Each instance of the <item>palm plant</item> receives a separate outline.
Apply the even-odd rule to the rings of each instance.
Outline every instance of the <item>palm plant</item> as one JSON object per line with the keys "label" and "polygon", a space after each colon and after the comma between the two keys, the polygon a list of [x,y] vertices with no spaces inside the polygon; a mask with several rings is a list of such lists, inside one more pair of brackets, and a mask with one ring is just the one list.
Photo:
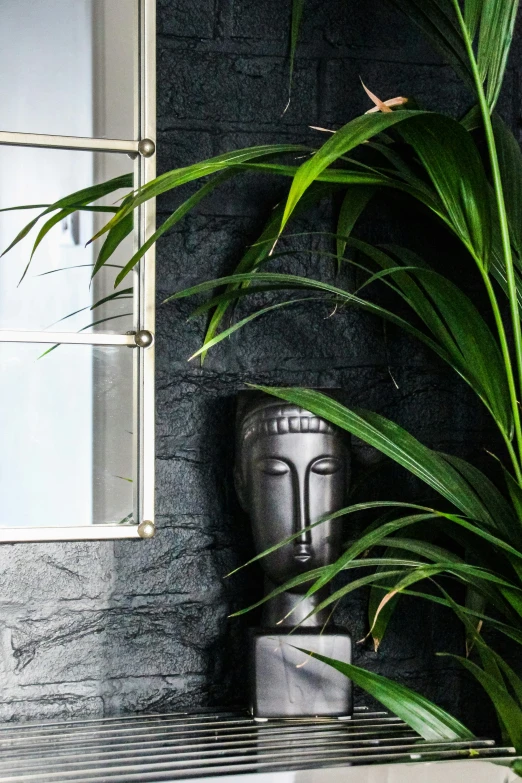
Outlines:
{"label": "palm plant", "polygon": [[[522,644],[522,425],[519,401],[522,390],[522,329],[520,311],[522,299],[522,154],[514,136],[494,111],[504,76],[519,0],[393,0],[425,33],[471,89],[477,105],[460,121],[445,115],[416,109],[401,101],[384,102],[372,96],[378,110],[356,118],[331,135],[317,150],[298,144],[269,145],[238,150],[165,174],[129,194],[97,237],[106,236],[92,274],[99,271],[131,229],[133,210],[146,200],[204,177],[205,183],[172,213],[118,274],[117,285],[127,276],[151,245],[225,180],[250,170],[291,179],[287,201],[275,208],[257,243],[247,249],[234,274],[172,294],[167,301],[223,288],[194,312],[210,315],[203,343],[195,355],[203,361],[208,350],[259,316],[303,300],[303,291],[338,305],[358,307],[400,327],[430,348],[468,384],[487,409],[504,445],[498,456],[506,483],[503,492],[474,466],[462,460],[427,448],[397,424],[373,412],[344,406],[319,392],[300,388],[258,388],[316,413],[383,452],[435,490],[448,505],[439,510],[414,504],[370,503],[343,509],[338,516],[386,505],[394,516],[374,524],[334,564],[293,580],[309,582],[308,597],[345,570],[373,566],[378,570],[334,591],[318,610],[362,586],[371,584],[370,627],[377,644],[382,639],[399,593],[413,593],[456,612],[479,659],[460,658],[491,698],[501,725],[518,751],[522,751],[522,680],[479,633],[487,625],[517,644]],[[485,319],[464,291],[410,250],[396,246],[373,246],[351,236],[354,225],[376,192],[401,192],[421,204],[458,239],[473,264],[491,310]],[[328,194],[344,192],[335,239],[337,264],[354,266],[366,275],[365,285],[354,292],[318,279],[265,270],[272,260],[284,258],[278,242],[293,219]],[[470,735],[460,723],[409,690],[357,668],[330,661],[429,738],[465,737]],[[252,294],[270,294],[289,289],[293,298],[270,303],[225,328],[225,319],[237,301]],[[47,207],[40,235],[51,227],[62,209],[89,208],[99,195],[92,189]],[[446,533],[470,555],[466,559],[420,535],[426,522]],[[385,285],[401,303],[401,312],[375,304],[362,290],[373,284]],[[459,582],[471,590],[472,601],[457,603],[442,578]],[[293,0],[292,55],[295,51],[304,0]],[[384,546],[384,555],[368,558],[366,552]],[[476,140],[484,138],[486,155],[482,158]],[[349,248],[358,252],[357,261],[345,255]],[[413,589],[427,579],[430,589]],[[108,183],[99,197],[111,191]]]}

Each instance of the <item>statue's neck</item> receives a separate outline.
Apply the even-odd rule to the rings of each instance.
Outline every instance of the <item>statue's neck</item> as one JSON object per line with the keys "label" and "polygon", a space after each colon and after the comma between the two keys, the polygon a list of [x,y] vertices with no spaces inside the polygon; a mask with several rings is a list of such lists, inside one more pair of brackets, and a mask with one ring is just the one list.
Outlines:
{"label": "statue's neck", "polygon": [[[303,628],[321,627],[327,623],[330,613],[329,608],[323,609],[309,617],[309,613],[325,599],[329,594],[328,588],[324,588],[307,598],[300,594],[288,592],[283,592],[263,605],[262,625],[266,628],[274,628],[287,629],[299,625]],[[275,589],[275,585],[266,579],[265,589],[267,595]]]}

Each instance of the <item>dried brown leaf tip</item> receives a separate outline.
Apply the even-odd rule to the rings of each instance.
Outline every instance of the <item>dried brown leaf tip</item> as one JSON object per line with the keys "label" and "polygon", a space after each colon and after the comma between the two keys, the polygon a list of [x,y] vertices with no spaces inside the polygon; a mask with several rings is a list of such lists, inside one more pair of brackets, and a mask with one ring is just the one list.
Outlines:
{"label": "dried brown leaf tip", "polygon": [[383,101],[366,87],[366,85],[361,81],[363,88],[370,99],[375,105],[365,113],[372,113],[380,111],[385,113],[387,112],[391,112],[393,107],[406,104],[408,100],[406,97],[399,96],[394,98]]}
{"label": "dried brown leaf tip", "polygon": [[337,131],[330,129],[325,128],[318,126],[309,126],[310,129],[322,132],[331,133],[333,134]]}

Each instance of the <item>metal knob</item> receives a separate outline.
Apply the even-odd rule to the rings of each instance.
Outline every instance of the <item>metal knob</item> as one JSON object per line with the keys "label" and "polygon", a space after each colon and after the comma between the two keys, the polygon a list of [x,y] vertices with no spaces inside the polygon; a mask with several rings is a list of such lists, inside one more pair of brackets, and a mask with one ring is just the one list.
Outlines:
{"label": "metal knob", "polygon": [[139,524],[138,529],[138,533],[141,538],[145,539],[149,539],[155,536],[155,526],[152,521],[144,520]]}
{"label": "metal knob", "polygon": [[154,340],[153,334],[147,330],[138,330],[135,335],[135,342],[138,347],[145,348],[151,346]]}
{"label": "metal knob", "polygon": [[141,156],[147,158],[152,156],[155,152],[155,143],[150,139],[146,138],[139,141],[138,150]]}

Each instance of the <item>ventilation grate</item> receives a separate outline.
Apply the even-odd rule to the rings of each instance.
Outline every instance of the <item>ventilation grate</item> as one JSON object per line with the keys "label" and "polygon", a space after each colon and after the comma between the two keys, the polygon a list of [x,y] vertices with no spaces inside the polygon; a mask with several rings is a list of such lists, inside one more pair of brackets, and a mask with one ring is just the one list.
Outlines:
{"label": "ventilation grate", "polygon": [[424,741],[402,721],[386,712],[372,712],[361,707],[350,720],[311,719],[257,722],[245,713],[223,711],[217,712],[181,713],[0,726],[0,783],[24,783],[31,780],[40,783],[151,783],[236,774],[240,783],[242,773],[271,772],[333,766],[415,761],[453,760],[465,758],[496,759],[510,757],[514,749],[497,747],[492,740],[455,741],[441,743]]}

